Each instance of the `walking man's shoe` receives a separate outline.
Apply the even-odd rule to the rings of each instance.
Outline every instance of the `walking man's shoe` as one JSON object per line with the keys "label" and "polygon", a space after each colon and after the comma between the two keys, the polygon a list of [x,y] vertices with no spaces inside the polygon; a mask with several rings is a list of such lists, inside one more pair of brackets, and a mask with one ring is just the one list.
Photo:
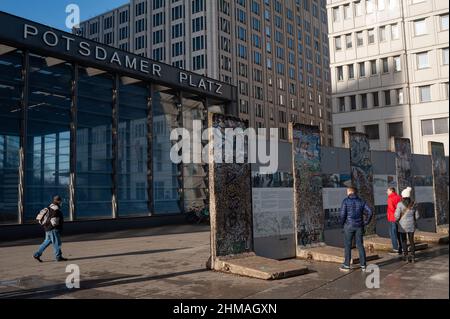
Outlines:
{"label": "walking man's shoe", "polygon": [[61,257],[56,260],[59,262],[67,261],[69,260],[63,257]]}
{"label": "walking man's shoe", "polygon": [[40,258],[39,256],[33,256],[34,259],[41,263],[43,262]]}
{"label": "walking man's shoe", "polygon": [[349,272],[351,269],[351,267],[346,265],[342,265],[339,269],[340,271],[345,272]]}
{"label": "walking man's shoe", "polygon": [[367,270],[366,266],[361,266],[361,270],[362,272],[366,272],[366,268]]}

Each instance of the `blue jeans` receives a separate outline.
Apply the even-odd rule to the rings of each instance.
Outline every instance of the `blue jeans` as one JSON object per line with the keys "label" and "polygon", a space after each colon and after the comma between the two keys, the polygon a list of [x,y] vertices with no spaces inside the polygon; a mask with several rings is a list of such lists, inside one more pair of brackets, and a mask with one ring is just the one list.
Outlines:
{"label": "blue jeans", "polygon": [[401,250],[399,239],[398,228],[398,224],[395,222],[389,222],[389,232],[392,244],[392,248],[395,250]]}
{"label": "blue jeans", "polygon": [[355,238],[356,245],[359,251],[360,265],[366,267],[366,255],[364,246],[363,241],[363,234],[364,230],[363,227],[354,227],[346,225],[345,224],[344,229],[345,242],[344,240],[345,248],[345,258],[344,265],[350,266],[353,238]]}
{"label": "blue jeans", "polygon": [[62,257],[61,244],[62,246],[59,230],[55,229],[46,232],[44,241],[40,246],[38,250],[34,255],[36,257],[40,257],[48,246],[52,243],[54,251],[55,259],[57,260]]}

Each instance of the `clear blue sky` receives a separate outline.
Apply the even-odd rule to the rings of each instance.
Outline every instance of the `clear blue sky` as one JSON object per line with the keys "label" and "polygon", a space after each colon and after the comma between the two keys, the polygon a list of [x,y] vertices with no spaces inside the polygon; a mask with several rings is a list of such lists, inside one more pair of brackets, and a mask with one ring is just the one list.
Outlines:
{"label": "clear blue sky", "polygon": [[68,31],[65,25],[67,14],[64,10],[68,4],[77,4],[80,8],[80,13],[82,21],[129,2],[129,0],[0,0],[0,11],[4,11],[24,18],[32,20],[63,30]]}

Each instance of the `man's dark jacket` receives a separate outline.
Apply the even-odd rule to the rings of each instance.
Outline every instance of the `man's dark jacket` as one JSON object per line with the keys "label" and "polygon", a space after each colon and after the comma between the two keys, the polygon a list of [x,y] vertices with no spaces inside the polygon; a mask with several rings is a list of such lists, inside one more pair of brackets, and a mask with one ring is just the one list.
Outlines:
{"label": "man's dark jacket", "polygon": [[50,204],[48,208],[49,210],[49,220],[44,226],[44,228],[46,232],[55,229],[62,231],[63,229],[64,218],[59,206],[55,204]]}
{"label": "man's dark jacket", "polygon": [[[371,208],[367,204],[367,203],[356,195],[352,194],[344,199],[341,207],[340,214],[340,221],[342,226],[346,225],[351,227],[358,228],[364,227],[370,223],[373,213]],[[366,218],[365,218],[364,213],[366,213]]]}

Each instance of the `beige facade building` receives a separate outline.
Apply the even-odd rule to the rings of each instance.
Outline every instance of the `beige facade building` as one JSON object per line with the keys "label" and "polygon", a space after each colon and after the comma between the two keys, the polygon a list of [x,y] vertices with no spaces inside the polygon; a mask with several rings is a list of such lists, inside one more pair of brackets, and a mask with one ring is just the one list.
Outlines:
{"label": "beige facade building", "polygon": [[448,98],[449,78],[449,3],[445,0],[328,0],[329,29],[334,136],[334,146],[343,146],[344,130],[354,130],[366,132],[371,140],[371,147],[376,150],[388,150],[390,136],[399,136],[411,138],[414,153],[428,154],[428,141],[443,142],[448,156],[449,120]]}
{"label": "beige facade building", "polygon": [[164,62],[236,85],[239,90],[239,117],[248,120],[252,127],[278,127],[281,140],[287,139],[287,128],[290,121],[317,125],[321,128],[323,145],[332,145],[331,85],[330,81],[328,35],[326,0],[161,0],[131,0],[130,3],[82,23],[80,33],[85,37]]}

